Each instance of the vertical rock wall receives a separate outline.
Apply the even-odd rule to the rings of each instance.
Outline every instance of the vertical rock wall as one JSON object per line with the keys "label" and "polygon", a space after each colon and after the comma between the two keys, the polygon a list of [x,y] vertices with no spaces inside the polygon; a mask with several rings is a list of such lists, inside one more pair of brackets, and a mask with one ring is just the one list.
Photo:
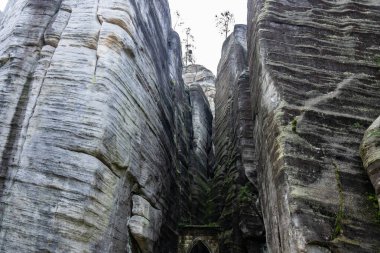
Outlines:
{"label": "vertical rock wall", "polygon": [[215,117],[215,104],[214,102],[216,90],[215,87],[215,77],[213,73],[202,65],[192,64],[194,65],[190,65],[183,68],[183,78],[186,85],[196,84],[200,85],[205,94],[209,104],[213,117]]}
{"label": "vertical rock wall", "polygon": [[221,246],[221,252],[259,252],[264,240],[264,230],[259,205],[256,179],[255,162],[252,158],[254,150],[253,125],[250,90],[249,85],[249,74],[247,70],[247,46],[246,35],[247,29],[245,25],[237,25],[232,33],[223,45],[222,57],[218,67],[218,74],[216,82],[216,91],[215,104],[216,108],[215,131],[216,170],[213,185],[213,194],[216,207],[215,217],[223,228],[223,232],[220,237]]}
{"label": "vertical rock wall", "polygon": [[184,68],[183,76],[185,84],[189,87],[192,115],[192,136],[190,162],[190,200],[191,204],[190,209],[190,216],[182,217],[182,223],[189,224],[207,224],[212,207],[209,202],[210,184],[210,179],[213,173],[214,159],[214,154],[212,138],[212,129],[213,117],[209,102],[213,102],[213,97],[204,93],[214,87],[214,77],[210,71],[199,65],[191,65]]}
{"label": "vertical rock wall", "polygon": [[254,132],[257,150],[259,189],[269,248],[272,253],[317,252],[378,252],[380,248],[380,229],[378,211],[369,198],[374,193],[373,188],[360,160],[359,147],[364,131],[380,113],[380,86],[379,75],[380,3],[376,1],[321,1],[317,0],[301,1],[291,1],[249,0],[249,36],[248,40],[253,111],[255,121]]}
{"label": "vertical rock wall", "polygon": [[191,121],[188,95],[181,79],[181,71],[179,38],[171,30],[167,0],[147,1],[89,0],[85,1],[67,0],[15,0],[10,2],[1,25],[0,36],[0,198],[0,252],[137,252],[137,247],[143,252],[175,252],[175,227],[178,217],[178,202],[182,182],[176,181],[181,173],[186,173],[188,158]]}

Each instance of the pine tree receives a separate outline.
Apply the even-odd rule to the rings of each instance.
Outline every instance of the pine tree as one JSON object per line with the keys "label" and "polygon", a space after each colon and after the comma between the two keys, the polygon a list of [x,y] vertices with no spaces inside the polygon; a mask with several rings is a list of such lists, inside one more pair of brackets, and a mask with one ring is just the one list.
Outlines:
{"label": "pine tree", "polygon": [[231,31],[231,27],[234,23],[235,21],[234,16],[230,11],[226,11],[221,13],[219,14],[221,15],[215,15],[216,25],[217,28],[219,28],[220,34],[225,35],[225,39],[226,38],[228,37],[228,33]]}
{"label": "pine tree", "polygon": [[183,43],[185,53],[183,59],[183,63],[186,67],[187,66],[190,64],[194,64],[195,62],[193,51],[195,49],[194,42],[194,37],[191,32],[191,28],[190,27],[186,27],[184,31],[185,31],[185,36],[182,42],[182,45]]}

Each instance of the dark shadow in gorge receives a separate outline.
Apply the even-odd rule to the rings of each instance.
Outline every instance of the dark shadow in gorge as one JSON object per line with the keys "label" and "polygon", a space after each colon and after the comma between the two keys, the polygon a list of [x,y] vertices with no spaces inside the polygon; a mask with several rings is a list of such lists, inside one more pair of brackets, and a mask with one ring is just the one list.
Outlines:
{"label": "dark shadow in gorge", "polygon": [[191,253],[210,253],[210,252],[206,246],[201,242],[198,242],[192,249],[190,252]]}

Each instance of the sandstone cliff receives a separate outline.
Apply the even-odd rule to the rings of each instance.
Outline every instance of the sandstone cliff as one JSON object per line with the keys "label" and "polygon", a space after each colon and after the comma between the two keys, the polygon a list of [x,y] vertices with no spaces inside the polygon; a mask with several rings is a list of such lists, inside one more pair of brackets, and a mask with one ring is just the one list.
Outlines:
{"label": "sandstone cliff", "polygon": [[215,99],[216,111],[215,134],[216,168],[213,186],[213,194],[216,207],[216,215],[223,231],[220,237],[221,245],[221,252],[259,252],[264,240],[264,227],[261,218],[256,179],[255,162],[252,158],[254,150],[253,125],[251,95],[249,87],[249,78],[247,58],[247,44],[246,35],[247,29],[245,25],[237,25],[232,33],[225,42],[223,46],[222,55],[218,68],[218,74],[216,82],[216,95]]}
{"label": "sandstone cliff", "polygon": [[[373,195],[369,195],[368,198],[373,202],[375,206],[379,207],[380,195],[380,117],[378,117],[373,123],[366,131],[364,135],[363,140],[361,144],[360,151],[361,157],[363,161],[363,165],[375,189],[375,192],[377,196]],[[377,203],[375,202],[377,197]]]}
{"label": "sandstone cliff", "polygon": [[210,103],[214,104],[214,96],[211,91],[215,92],[214,79],[213,74],[202,66],[198,65],[191,65],[184,68],[183,76],[185,84],[188,86],[190,97],[192,116],[192,132],[189,177],[190,175],[190,216],[182,217],[181,223],[188,224],[206,224],[209,217],[210,211],[208,203],[210,188],[210,180],[213,174],[214,158],[214,154],[212,138],[212,126],[213,120],[212,109],[210,109]]}
{"label": "sandstone cliff", "polygon": [[378,57],[380,53],[379,41],[380,37],[379,21],[380,5],[379,1],[289,1],[249,0],[249,36],[248,40],[252,98],[255,123],[254,128],[258,177],[258,184],[269,248],[271,252],[377,252],[380,248],[380,227],[376,208],[367,196],[373,195],[373,187],[360,161],[359,147],[364,131],[380,113],[380,90]]}
{"label": "sandstone cliff", "polygon": [[207,99],[200,85],[193,84],[189,87],[190,91],[190,98],[192,110],[192,122],[193,130],[192,147],[190,159],[191,190],[191,215],[190,224],[205,224],[207,221],[209,213],[208,206],[207,207],[210,188],[209,182],[213,172],[213,155],[214,157],[212,141],[212,123],[213,119]]}
{"label": "sandstone cliff", "polygon": [[196,84],[200,85],[205,94],[209,104],[213,117],[215,117],[215,104],[214,102],[216,90],[215,87],[215,77],[213,73],[202,65],[192,64],[194,65],[190,65],[183,68],[183,77],[185,84],[189,85]]}
{"label": "sandstone cliff", "polygon": [[137,248],[143,252],[173,252],[175,248],[175,228],[178,217],[177,209],[181,183],[176,179],[187,171],[190,146],[190,112],[189,97],[185,90],[181,75],[179,37],[172,32],[167,1],[67,0],[36,1],[15,0],[10,2],[0,33],[0,130],[1,196],[0,252],[137,252]]}

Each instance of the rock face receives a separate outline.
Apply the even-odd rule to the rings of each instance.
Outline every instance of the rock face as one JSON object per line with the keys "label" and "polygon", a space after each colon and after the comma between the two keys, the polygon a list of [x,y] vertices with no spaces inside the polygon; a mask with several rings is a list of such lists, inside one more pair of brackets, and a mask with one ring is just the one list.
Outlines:
{"label": "rock face", "polygon": [[215,78],[214,74],[203,66],[201,65],[193,64],[195,65],[190,65],[183,68],[183,77],[185,84],[189,85],[196,84],[200,85],[205,94],[207,99],[210,106],[213,117],[215,117],[215,104],[214,102],[216,90],[215,87]]}
{"label": "rock face", "polygon": [[208,205],[208,198],[210,189],[209,182],[213,172],[213,167],[214,157],[212,141],[212,125],[213,117],[206,97],[200,85],[194,84],[189,87],[190,91],[190,96],[192,111],[192,122],[193,130],[192,147],[190,159],[191,191],[191,215],[190,224],[205,224],[209,214]]}
{"label": "rock face", "polygon": [[[184,69],[184,80],[189,89],[192,115],[192,129],[191,148],[189,178],[190,204],[188,214],[181,217],[181,223],[188,224],[206,224],[210,214],[209,196],[210,190],[210,179],[213,175],[214,155],[212,137],[212,130],[213,116],[210,107],[209,101],[213,101],[213,97],[208,96],[204,93],[210,90],[211,87],[215,90],[213,81],[214,77],[210,71],[199,65],[191,65]],[[184,202],[187,202],[185,198]]]}
{"label": "rock face", "polygon": [[[376,194],[378,202],[380,201],[380,117],[375,120],[375,121],[366,131],[361,145],[360,150],[361,157],[363,161],[363,165],[366,170],[369,177],[375,189]],[[373,197],[369,196],[371,200],[375,200]]]}
{"label": "rock face", "polygon": [[373,187],[361,163],[358,150],[364,131],[380,113],[379,48],[380,30],[379,17],[380,5],[378,1],[302,1],[289,1],[249,0],[249,36],[248,40],[254,123],[254,131],[259,189],[268,243],[271,252],[377,252],[380,248],[380,227],[377,214],[378,210],[368,198],[368,194],[373,193]]}
{"label": "rock face", "polygon": [[233,32],[223,45],[222,57],[219,64],[216,85],[217,90],[215,100],[216,109],[215,134],[216,166],[213,194],[216,207],[216,217],[224,230],[220,237],[220,252],[259,252],[264,240],[264,228],[259,207],[255,165],[252,155],[254,151],[252,107],[249,80],[247,57],[247,42],[246,37],[247,29],[246,25],[237,25]]}
{"label": "rock face", "polygon": [[178,36],[172,32],[167,1],[67,0],[38,1],[13,0],[9,4],[0,34],[0,138],[1,196],[0,252],[175,252],[175,229],[179,213],[172,210],[179,209],[180,187],[187,179],[191,132],[191,120],[189,100],[181,76],[181,56]]}

